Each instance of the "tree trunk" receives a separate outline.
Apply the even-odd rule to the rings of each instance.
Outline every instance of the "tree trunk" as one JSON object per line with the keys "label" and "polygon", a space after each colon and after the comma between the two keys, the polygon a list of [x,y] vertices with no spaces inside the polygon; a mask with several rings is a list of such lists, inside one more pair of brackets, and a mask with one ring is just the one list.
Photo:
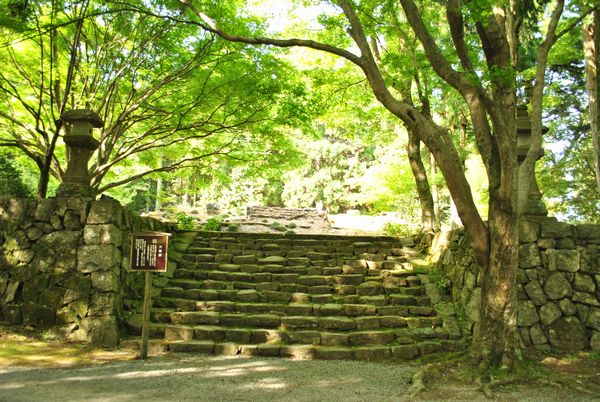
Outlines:
{"label": "tree trunk", "polygon": [[62,127],[62,122],[59,121],[57,124],[56,130],[53,135],[48,148],[43,159],[43,162],[40,169],[40,177],[38,183],[37,193],[37,197],[41,199],[46,198],[48,189],[52,166],[52,163],[56,146],[60,131]]}
{"label": "tree trunk", "polygon": [[600,11],[595,11],[592,24],[585,27],[583,31],[584,41],[585,67],[589,105],[590,131],[593,145],[594,163],[594,167],[596,179],[597,189],[600,194],[600,118],[600,105],[598,97],[600,96],[600,87],[598,84],[598,70],[600,63]]}
{"label": "tree trunk", "polygon": [[475,360],[483,368],[506,366],[512,367],[517,355],[519,346],[517,334],[516,287],[516,276],[518,265],[518,239],[519,197],[517,189],[523,184],[519,182],[519,167],[516,154],[516,93],[509,87],[495,91],[494,107],[497,112],[495,124],[495,146],[488,161],[489,172],[488,177],[489,199],[488,225],[489,245],[488,264],[481,264],[481,287],[480,318],[476,326],[471,353]]}
{"label": "tree trunk", "polygon": [[162,180],[159,176],[156,181],[156,195],[154,209],[156,211],[160,211],[162,207],[162,203],[161,199],[162,195]]}
{"label": "tree trunk", "polygon": [[430,188],[431,193],[434,205],[435,228],[439,229],[441,226],[441,210],[440,189],[436,181],[437,171],[437,167],[435,159],[433,155],[429,152],[430,166],[430,176],[433,181],[433,183]]}
{"label": "tree trunk", "polygon": [[482,287],[481,291],[480,318],[476,325],[472,347],[472,353],[477,363],[486,368],[502,365],[511,365],[514,359],[514,353],[517,347],[516,285],[516,276],[518,261],[517,215],[514,206],[499,200],[497,195],[490,197],[496,201],[490,203],[489,221],[490,249],[489,263],[487,267],[481,267]]}
{"label": "tree trunk", "polygon": [[411,168],[415,181],[421,208],[421,219],[424,231],[430,232],[436,230],[436,217],[434,209],[434,203],[430,188],[426,170],[421,157],[420,143],[420,139],[411,128],[407,128],[408,134],[407,152]]}
{"label": "tree trunk", "polygon": [[40,176],[38,182],[37,192],[36,194],[39,199],[44,199],[45,197],[46,199],[49,182],[49,170],[45,168],[45,166],[44,165],[40,171]]}

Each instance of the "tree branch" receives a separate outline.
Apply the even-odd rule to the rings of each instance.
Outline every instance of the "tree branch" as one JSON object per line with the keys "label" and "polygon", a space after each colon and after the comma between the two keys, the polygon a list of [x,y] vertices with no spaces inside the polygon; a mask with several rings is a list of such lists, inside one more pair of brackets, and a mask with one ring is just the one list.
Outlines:
{"label": "tree branch", "polygon": [[193,23],[199,26],[204,30],[215,34],[228,41],[233,42],[244,43],[254,45],[270,45],[284,48],[297,46],[310,48],[323,51],[340,56],[360,66],[361,62],[360,58],[351,52],[329,45],[311,40],[299,39],[279,39],[263,37],[245,37],[229,34],[221,30],[216,23],[216,22],[196,8],[189,0],[179,0],[181,4],[186,7],[198,17],[200,18],[202,22],[194,21],[196,22],[179,20],[181,22]]}
{"label": "tree branch", "polygon": [[211,156],[227,154],[223,152],[223,148],[220,149],[198,156],[184,159],[169,165],[146,171],[130,177],[114,182],[108,184],[98,189],[99,194],[104,192],[112,188],[114,188],[142,178],[151,174],[163,172],[169,172],[180,169],[183,169],[190,166],[185,166],[185,165]]}

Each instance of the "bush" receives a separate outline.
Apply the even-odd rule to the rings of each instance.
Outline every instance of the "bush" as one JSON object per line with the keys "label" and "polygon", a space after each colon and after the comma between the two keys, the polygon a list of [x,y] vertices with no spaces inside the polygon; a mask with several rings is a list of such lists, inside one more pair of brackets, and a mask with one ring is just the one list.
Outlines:
{"label": "bush", "polygon": [[227,231],[232,232],[237,232],[239,229],[239,224],[233,223],[229,223],[227,227]]}
{"label": "bush", "polygon": [[0,154],[0,194],[4,197],[27,198],[32,196],[32,191],[28,188],[23,179],[23,176],[10,154]]}
{"label": "bush", "polygon": [[185,213],[181,212],[176,215],[176,216],[178,227],[178,229],[183,230],[195,230],[196,228],[196,221],[195,217],[186,215]]}
{"label": "bush", "polygon": [[298,226],[294,223],[292,222],[286,225],[285,226],[290,229],[294,229]]}
{"label": "bush", "polygon": [[271,228],[277,231],[284,232],[287,230],[285,226],[278,222],[274,222],[268,226],[272,227]]}
{"label": "bush", "polygon": [[204,224],[202,227],[203,230],[208,231],[220,231],[221,227],[221,223],[223,219],[222,217],[212,217],[214,218],[209,218]]}
{"label": "bush", "polygon": [[444,276],[440,272],[432,271],[428,274],[430,280],[438,289],[442,293],[448,295],[450,294],[451,288],[450,280]]}
{"label": "bush", "polygon": [[408,225],[404,224],[395,223],[388,222],[384,225],[383,229],[383,232],[387,235],[391,236],[402,237],[409,236],[410,234],[410,230]]}

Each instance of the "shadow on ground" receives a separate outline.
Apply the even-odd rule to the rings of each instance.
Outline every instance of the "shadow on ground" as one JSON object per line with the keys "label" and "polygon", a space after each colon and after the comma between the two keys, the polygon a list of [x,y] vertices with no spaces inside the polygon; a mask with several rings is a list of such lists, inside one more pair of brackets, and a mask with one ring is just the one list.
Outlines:
{"label": "shadow on ground", "polygon": [[297,361],[278,359],[266,359],[227,357],[167,356],[144,361],[140,360],[66,369],[5,368],[0,371],[0,400],[13,401],[257,401],[375,401],[398,400],[407,388],[415,366],[337,361]]}
{"label": "shadow on ground", "polygon": [[[210,356],[182,354],[154,356],[144,361],[136,359],[137,352],[130,350],[105,350],[83,345],[44,339],[42,334],[27,333],[0,326],[0,401],[20,402],[87,401],[123,402],[128,401],[311,401],[337,402],[358,401],[410,401],[414,400],[449,401],[489,401],[473,382],[468,380],[463,369],[451,365],[436,374],[433,383],[428,383],[425,391],[414,398],[405,396],[418,363],[373,363],[350,361],[297,361],[286,359]],[[600,361],[587,354],[559,356],[541,356],[535,359],[548,369],[548,377],[522,383],[512,383],[495,390],[493,400],[506,401],[600,401]]]}

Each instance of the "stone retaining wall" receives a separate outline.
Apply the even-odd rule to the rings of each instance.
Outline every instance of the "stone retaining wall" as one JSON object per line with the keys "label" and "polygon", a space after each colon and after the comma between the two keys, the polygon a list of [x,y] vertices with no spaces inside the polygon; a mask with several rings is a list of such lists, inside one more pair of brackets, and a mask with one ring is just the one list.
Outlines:
{"label": "stone retaining wall", "polygon": [[[540,348],[554,348],[568,350],[582,350],[590,348],[595,351],[600,351],[600,225],[571,225],[559,222],[554,218],[534,218],[520,222],[519,266],[517,279],[518,305],[518,327],[523,344]],[[462,229],[439,233],[432,244],[432,259],[438,269],[450,282],[453,298],[462,318],[463,329],[472,332],[479,318],[479,305],[481,297],[481,276],[470,249],[469,240]]]}
{"label": "stone retaining wall", "polygon": [[294,220],[300,219],[311,220],[326,220],[326,214],[320,212],[316,209],[310,208],[291,208],[271,207],[249,206],[246,212],[248,219],[267,218],[273,219]]}
{"label": "stone retaining wall", "polygon": [[[64,339],[86,341],[94,344],[114,346],[119,342],[119,328],[122,324],[125,311],[132,303],[124,303],[124,299],[140,300],[143,296],[143,273],[128,273],[131,232],[154,230],[165,231],[173,229],[157,220],[139,217],[113,199],[106,197],[93,201],[75,197],[40,200],[18,199],[0,199],[0,319],[12,323],[45,328]],[[164,275],[155,275],[156,285],[160,286],[164,279]],[[178,254],[175,249],[170,259],[176,259]],[[169,261],[170,273],[174,268],[174,263]]]}

